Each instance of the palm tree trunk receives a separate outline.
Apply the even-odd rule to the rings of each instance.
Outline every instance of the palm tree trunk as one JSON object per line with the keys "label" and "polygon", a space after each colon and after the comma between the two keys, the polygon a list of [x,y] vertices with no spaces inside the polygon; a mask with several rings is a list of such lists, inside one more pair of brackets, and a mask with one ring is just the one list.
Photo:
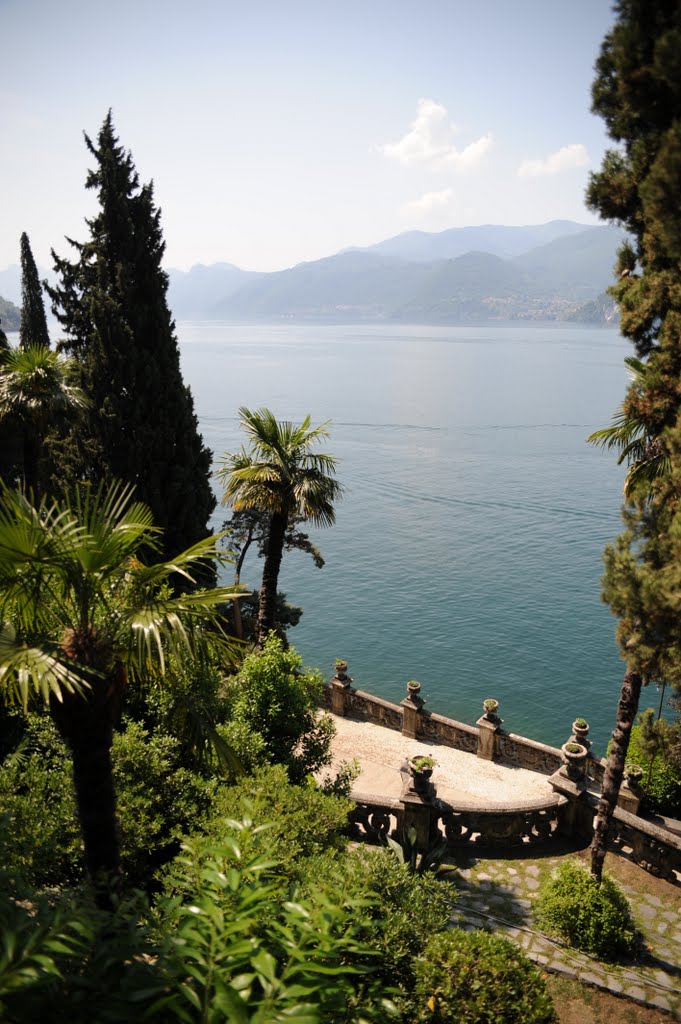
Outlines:
{"label": "palm tree trunk", "polygon": [[288,514],[284,512],[272,513],[271,519],[259,598],[259,602],[257,626],[257,645],[262,647],[275,624],[277,585],[283,553],[285,535],[288,521]]}
{"label": "palm tree trunk", "polygon": [[94,888],[96,904],[102,909],[113,909],[113,897],[119,887],[121,872],[114,783],[111,758],[114,722],[118,716],[125,683],[125,671],[117,664],[109,678],[94,682],[88,695],[64,693],[61,702],[52,697],[50,704],[53,718],[61,735],[72,752],[74,786],[87,870]]}
{"label": "palm tree trunk", "polygon": [[600,884],[607,848],[608,835],[623,778],[626,755],[628,748],[632,729],[638,709],[642,684],[641,675],[632,671],[627,671],[624,677],[618,704],[616,725],[612,737],[598,809],[591,849],[591,875]]}
{"label": "palm tree trunk", "polygon": [[120,860],[117,828],[115,795],[111,757],[112,729],[110,725],[104,730],[98,730],[94,736],[79,736],[71,745],[73,760],[73,776],[87,869],[94,888],[97,905],[103,909],[112,909],[112,897],[118,888],[120,880]]}

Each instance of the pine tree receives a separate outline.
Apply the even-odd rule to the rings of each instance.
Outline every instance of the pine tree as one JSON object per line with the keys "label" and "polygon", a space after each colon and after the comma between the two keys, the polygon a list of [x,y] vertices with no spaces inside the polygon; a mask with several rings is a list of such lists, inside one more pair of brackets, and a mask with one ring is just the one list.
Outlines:
{"label": "pine tree", "polygon": [[43,300],[42,288],[27,234],[23,232],[20,240],[22,303],[20,331],[20,344],[21,348],[36,347],[49,348],[50,343]]}
{"label": "pine tree", "polygon": [[49,289],[54,312],[68,337],[59,346],[78,359],[81,386],[92,403],[76,442],[54,440],[52,445],[58,477],[67,484],[81,478],[96,481],[112,477],[134,483],[137,498],[150,506],[156,522],[164,529],[164,551],[168,556],[208,535],[207,522],[216,503],[210,485],[211,452],[203,445],[189,389],[183,384],[177,339],[166,299],[168,279],[161,266],[165,246],[151,183],[141,186],[131,155],[119,145],[109,111],[95,144],[85,135],[85,142],[96,163],[86,179],[86,188],[98,191],[99,211],[88,223],[90,238],[83,243],[67,239],[76,253],[73,262],[52,254],[60,283]]}
{"label": "pine tree", "polygon": [[681,423],[681,212],[678,201],[681,194],[681,6],[677,0],[621,0],[615,5],[616,23],[602,45],[593,90],[593,110],[604,118],[611,137],[620,145],[605,156],[600,172],[592,175],[587,195],[589,205],[604,217],[626,226],[631,237],[618,254],[618,280],[611,290],[619,305],[622,333],[633,341],[639,358],[646,358],[644,378],[630,387],[621,410],[622,417],[638,424],[646,443],[643,460],[655,457],[666,470],[632,492],[624,511],[625,530],[606,552],[603,596],[619,619],[617,635],[626,669],[595,828],[592,850],[592,873],[600,880],[608,834],[623,775],[624,763],[642,685],[659,679],[681,688],[681,636],[678,592],[681,561]]}

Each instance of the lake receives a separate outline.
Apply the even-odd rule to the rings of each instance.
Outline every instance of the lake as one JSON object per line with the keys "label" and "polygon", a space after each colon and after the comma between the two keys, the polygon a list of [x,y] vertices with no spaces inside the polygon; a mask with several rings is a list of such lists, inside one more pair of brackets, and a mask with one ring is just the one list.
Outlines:
{"label": "lake", "polygon": [[[603,753],[614,719],[623,668],[614,640],[615,619],[599,599],[603,546],[617,534],[624,471],[615,458],[584,443],[589,432],[608,424],[624,393],[627,379],[623,359],[632,350],[615,330],[574,325],[532,324],[501,326],[279,326],[182,323],[178,326],[185,380],[191,386],[204,438],[217,456],[242,446],[237,407],[269,407],[279,419],[331,421],[328,449],[340,459],[338,475],[346,490],[333,529],[311,531],[327,562],[322,571],[298,551],[284,556],[279,586],[305,613],[290,638],[307,662],[330,676],[335,657],[347,658],[355,685],[398,703],[408,679],[419,679],[431,710],[475,723],[485,696],[497,697],[506,729],[554,744],[565,742],[576,715],[589,719],[597,753]],[[261,567],[255,556],[244,566],[243,581],[259,587]],[[228,513],[218,508],[213,523],[218,528]],[[651,690],[642,703],[657,704],[657,693]]]}

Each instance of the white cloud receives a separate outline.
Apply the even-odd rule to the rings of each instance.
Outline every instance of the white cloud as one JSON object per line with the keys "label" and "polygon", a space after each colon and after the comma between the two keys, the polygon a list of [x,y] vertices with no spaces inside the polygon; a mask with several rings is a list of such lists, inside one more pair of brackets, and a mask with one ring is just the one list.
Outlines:
{"label": "white cloud", "polygon": [[465,171],[478,164],[491,147],[493,142],[491,134],[484,135],[461,150],[457,149],[452,141],[457,129],[455,125],[449,122],[447,108],[430,99],[419,99],[417,106],[417,115],[409,130],[398,142],[385,144],[377,148],[387,157],[396,160],[406,166],[413,164],[425,164],[436,170],[446,170]]}
{"label": "white cloud", "polygon": [[588,165],[590,161],[586,147],[582,144],[569,144],[561,148],[542,160],[524,160],[518,168],[518,177],[532,177],[552,175],[571,169]]}
{"label": "white cloud", "polygon": [[430,214],[452,206],[454,197],[453,191],[450,187],[438,192],[432,191],[426,193],[418,199],[407,203],[402,208],[402,213],[408,216],[426,216]]}

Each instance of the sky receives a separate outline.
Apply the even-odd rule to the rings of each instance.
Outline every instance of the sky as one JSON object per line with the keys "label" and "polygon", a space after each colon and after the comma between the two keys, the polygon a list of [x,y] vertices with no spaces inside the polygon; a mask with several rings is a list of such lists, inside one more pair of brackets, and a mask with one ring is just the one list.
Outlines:
{"label": "sky", "polygon": [[0,269],[19,261],[19,234],[27,231],[37,263],[49,267],[51,247],[62,257],[70,252],[64,236],[84,241],[95,197],[83,187],[92,158],[84,146],[83,131],[94,139],[110,107],[121,143],[131,151],[142,181],[153,180],[166,243],[166,266],[187,269],[197,263],[229,262],[248,270],[272,271],[323,257],[350,246],[365,246],[411,229],[430,231],[475,224],[537,224],[559,218],[595,223],[583,200],[589,170],[597,169],[608,142],[600,119],[590,113],[590,89],[599,48],[614,19],[608,0],[321,0],[0,0],[3,71],[0,87]]}

